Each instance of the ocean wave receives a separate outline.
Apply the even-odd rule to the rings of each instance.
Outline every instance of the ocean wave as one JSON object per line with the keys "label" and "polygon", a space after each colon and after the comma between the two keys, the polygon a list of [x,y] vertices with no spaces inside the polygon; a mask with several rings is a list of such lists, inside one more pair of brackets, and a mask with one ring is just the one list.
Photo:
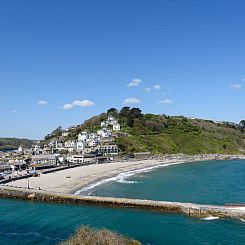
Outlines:
{"label": "ocean wave", "polygon": [[240,222],[241,221],[245,223],[245,219],[240,218]]}
{"label": "ocean wave", "polygon": [[215,220],[219,219],[219,217],[213,216],[209,216],[201,219],[207,221]]}
{"label": "ocean wave", "polygon": [[[180,161],[178,162],[177,162],[161,164],[155,166],[147,167],[140,169],[133,170],[121,173],[116,176],[108,178],[103,179],[92,184],[84,187],[74,193],[76,195],[80,195],[83,193],[85,193],[101,185],[112,182],[125,183],[130,184],[137,183],[134,181],[125,181],[125,179],[137,174],[150,172],[158,168],[172,166],[172,165],[176,165],[182,163],[184,163],[184,161]],[[92,193],[90,192],[89,194],[91,195]]]}
{"label": "ocean wave", "polygon": [[119,180],[115,182],[119,183],[123,183],[128,184],[139,183],[137,181],[123,180]]}

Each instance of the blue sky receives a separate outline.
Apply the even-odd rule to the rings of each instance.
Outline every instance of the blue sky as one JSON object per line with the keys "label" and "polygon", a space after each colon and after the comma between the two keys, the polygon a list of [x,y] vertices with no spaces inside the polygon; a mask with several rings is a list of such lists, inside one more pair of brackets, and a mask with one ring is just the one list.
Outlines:
{"label": "blue sky", "polygon": [[237,0],[192,0],[156,0],[152,1],[138,0],[115,1],[111,0],[85,0],[81,1],[47,0],[38,1],[28,0],[0,0],[0,136],[21,137],[40,139],[59,125],[65,127],[81,123],[89,117],[105,111],[111,107],[120,108],[126,104],[133,107],[139,107],[145,112],[164,114],[190,116],[218,120],[225,120],[237,122],[244,118],[245,68],[245,2]]}

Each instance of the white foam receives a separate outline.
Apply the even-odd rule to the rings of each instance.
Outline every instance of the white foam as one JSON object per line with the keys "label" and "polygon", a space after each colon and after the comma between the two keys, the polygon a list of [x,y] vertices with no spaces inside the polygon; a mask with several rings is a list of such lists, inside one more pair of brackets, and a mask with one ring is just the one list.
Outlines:
{"label": "white foam", "polygon": [[239,220],[245,223],[245,219],[240,218],[242,219]]}
{"label": "white foam", "polygon": [[123,183],[128,184],[139,183],[137,181],[123,180],[119,180],[115,182],[119,183]]}
{"label": "white foam", "polygon": [[179,162],[175,162],[163,164],[158,165],[144,168],[140,169],[133,170],[118,174],[117,176],[104,179],[101,180],[90,185],[86,186],[79,190],[75,192],[75,195],[79,195],[84,192],[86,192],[94,188],[104,184],[112,182],[127,183],[127,184],[132,183],[136,183],[135,181],[131,181],[131,182],[124,180],[132,176],[137,174],[149,172],[161,167],[166,167],[179,164],[182,163],[184,163],[184,161],[177,161]]}
{"label": "white foam", "polygon": [[201,219],[207,221],[215,220],[219,219],[219,217],[211,216],[209,216],[207,217]]}

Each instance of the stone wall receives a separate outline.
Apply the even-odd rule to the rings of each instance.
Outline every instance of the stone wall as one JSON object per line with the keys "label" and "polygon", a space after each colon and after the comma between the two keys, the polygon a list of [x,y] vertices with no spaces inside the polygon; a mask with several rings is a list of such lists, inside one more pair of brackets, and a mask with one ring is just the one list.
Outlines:
{"label": "stone wall", "polygon": [[245,218],[245,210],[238,210],[229,208],[225,206],[204,205],[198,204],[175,202],[156,201],[148,200],[133,199],[121,198],[103,197],[91,196],[82,196],[67,194],[51,193],[43,191],[11,187],[7,186],[0,186],[0,198],[8,198],[24,200],[56,203],[71,204],[84,205],[103,206],[107,207],[128,208],[144,209],[153,211],[168,212],[182,213],[186,214],[190,216],[203,217],[212,216],[225,217],[234,218],[232,217],[241,218]]}

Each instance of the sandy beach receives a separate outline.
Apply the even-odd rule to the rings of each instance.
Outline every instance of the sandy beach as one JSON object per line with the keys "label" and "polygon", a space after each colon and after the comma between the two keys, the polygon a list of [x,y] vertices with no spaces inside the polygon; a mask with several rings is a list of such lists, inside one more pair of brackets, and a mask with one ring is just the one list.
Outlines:
{"label": "sandy beach", "polygon": [[[116,162],[100,164],[95,164],[83,166],[78,167],[55,172],[47,174],[42,174],[38,177],[33,177],[29,178],[29,184],[31,188],[44,190],[46,191],[60,193],[67,193],[74,194],[83,187],[90,186],[99,181],[105,179],[111,178],[123,173],[127,173],[131,171],[135,171],[145,169],[149,171],[151,168],[161,167],[184,163],[185,162],[190,162],[204,160],[211,160],[216,158],[209,156],[201,157],[199,156],[191,157],[186,157],[154,159],[147,160],[133,161]],[[28,184],[28,179],[23,179],[8,183],[9,186],[15,186],[20,187],[27,188]]]}

